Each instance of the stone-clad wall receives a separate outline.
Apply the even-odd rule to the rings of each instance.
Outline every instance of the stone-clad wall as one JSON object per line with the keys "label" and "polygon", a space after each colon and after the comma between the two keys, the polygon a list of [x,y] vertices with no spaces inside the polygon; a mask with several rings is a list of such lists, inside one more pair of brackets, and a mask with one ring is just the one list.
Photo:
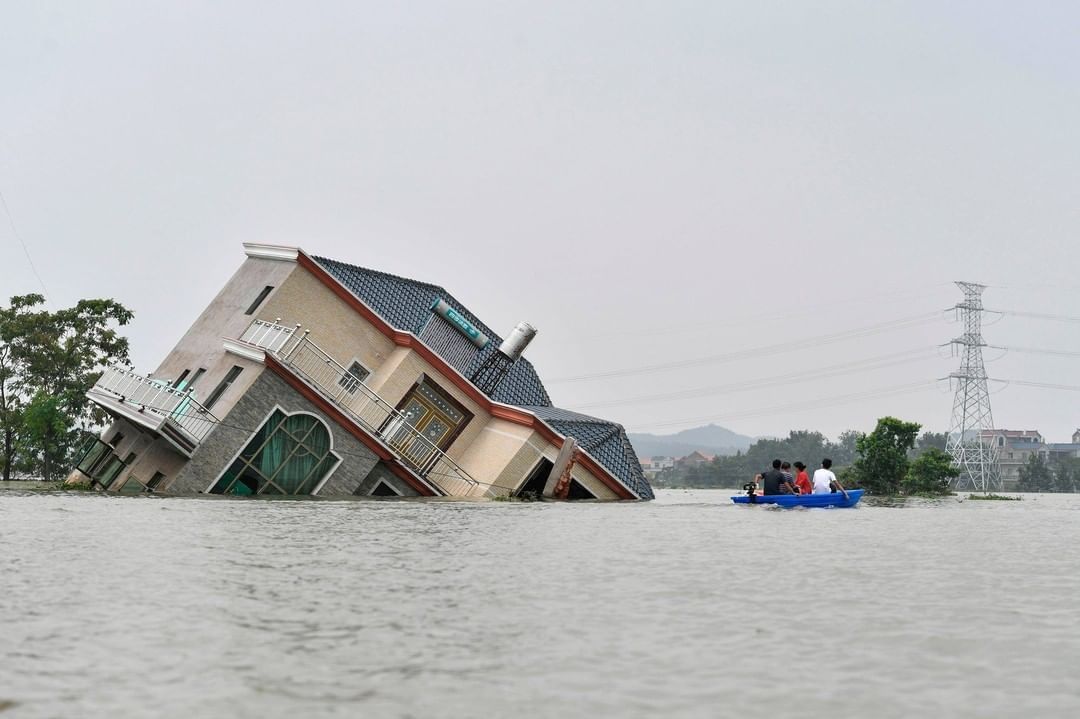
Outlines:
{"label": "stone-clad wall", "polygon": [[327,418],[309,401],[273,373],[263,369],[256,380],[229,413],[223,422],[207,435],[190,460],[166,489],[169,493],[188,494],[206,492],[274,409],[278,407],[288,413],[303,411],[319,416],[331,430],[334,453],[343,459],[320,490],[319,496],[351,496],[367,485],[374,486],[374,482],[365,482],[370,473],[382,478],[389,474],[387,481],[405,496],[415,496],[416,492],[389,472],[373,471],[379,463],[376,455],[362,443],[335,422]]}

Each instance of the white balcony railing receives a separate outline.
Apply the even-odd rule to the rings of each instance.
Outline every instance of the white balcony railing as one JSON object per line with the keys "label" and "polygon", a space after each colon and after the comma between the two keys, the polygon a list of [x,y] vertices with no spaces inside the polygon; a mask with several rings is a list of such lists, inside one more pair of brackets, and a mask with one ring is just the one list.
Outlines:
{"label": "white balcony railing", "polygon": [[110,366],[104,372],[90,392],[103,392],[114,396],[123,403],[133,405],[160,417],[165,421],[173,423],[183,430],[195,444],[200,443],[219,420],[193,397],[189,391],[174,389],[166,383],[145,377],[123,368]]}
{"label": "white balcony railing", "polygon": [[240,341],[274,352],[280,350],[296,332],[299,327],[287,327],[282,325],[261,320],[254,320],[241,336]]}
{"label": "white balcony railing", "polygon": [[277,360],[318,389],[354,421],[389,447],[404,465],[420,476],[435,484],[449,496],[465,496],[480,484],[452,460],[435,444],[409,423],[405,416],[349,372],[308,337],[307,333],[299,334],[293,329],[278,325],[277,335],[271,329],[247,330],[255,337],[292,337],[292,341],[283,341],[276,350],[269,350]]}

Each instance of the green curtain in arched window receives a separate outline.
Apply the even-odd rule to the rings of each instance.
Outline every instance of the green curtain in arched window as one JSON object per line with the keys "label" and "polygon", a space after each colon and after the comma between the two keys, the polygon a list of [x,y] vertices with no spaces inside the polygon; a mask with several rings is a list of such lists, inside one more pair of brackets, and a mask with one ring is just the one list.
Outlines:
{"label": "green curtain in arched window", "polygon": [[314,416],[305,414],[288,415],[276,410],[252,437],[239,456],[211,489],[211,493],[241,495],[309,495],[337,463],[339,458],[330,451],[330,434],[325,424]]}

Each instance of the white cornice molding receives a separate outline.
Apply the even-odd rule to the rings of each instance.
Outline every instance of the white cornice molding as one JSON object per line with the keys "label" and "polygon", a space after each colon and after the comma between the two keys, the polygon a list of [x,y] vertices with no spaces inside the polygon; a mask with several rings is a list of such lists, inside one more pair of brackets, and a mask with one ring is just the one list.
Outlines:
{"label": "white cornice molding", "polygon": [[255,243],[242,243],[248,257],[292,262],[296,262],[300,250],[296,247],[283,246]]}
{"label": "white cornice molding", "polygon": [[265,354],[264,350],[249,344],[228,338],[224,338],[223,343],[225,351],[261,364],[265,362]]}

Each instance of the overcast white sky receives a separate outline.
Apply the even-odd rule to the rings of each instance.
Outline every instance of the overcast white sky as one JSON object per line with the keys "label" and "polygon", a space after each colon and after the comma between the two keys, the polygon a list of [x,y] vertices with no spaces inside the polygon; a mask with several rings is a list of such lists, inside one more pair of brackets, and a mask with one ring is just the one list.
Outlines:
{"label": "overcast white sky", "polygon": [[[884,397],[872,393],[944,377],[956,361],[930,349],[959,331],[942,316],[908,327],[811,347],[799,342],[941,310],[960,299],[952,279],[985,282],[987,307],[1080,316],[1080,6],[1066,2],[407,2],[2,2],[0,6],[0,190],[56,307],[89,296],[114,296],[137,312],[130,334],[137,369],[153,368],[243,259],[241,241],[300,245],[308,251],[443,284],[500,333],[525,318],[541,330],[528,352],[558,404],[622,421],[631,430],[668,432],[711,421],[748,434],[785,434],[790,428],[869,429],[878,415],[893,414],[946,430],[952,401],[944,388]],[[1080,393],[995,385],[994,414],[999,427],[1036,429],[1062,442],[1080,425]],[[991,343],[1080,352],[1080,324],[1007,317],[985,331]],[[1080,386],[1080,358],[1011,353],[989,365],[995,377]],[[7,218],[0,214],[0,291],[4,297],[40,289]],[[783,343],[793,347],[651,373],[569,382],[564,378],[734,353]],[[874,358],[885,367],[747,390],[747,383]]]}

